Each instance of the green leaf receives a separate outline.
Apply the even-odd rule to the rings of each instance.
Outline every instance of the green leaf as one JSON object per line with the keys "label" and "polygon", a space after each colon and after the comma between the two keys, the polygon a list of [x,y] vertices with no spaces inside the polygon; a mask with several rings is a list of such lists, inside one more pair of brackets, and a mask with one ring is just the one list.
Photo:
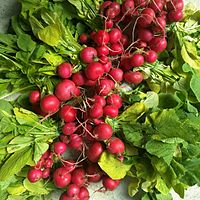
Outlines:
{"label": "green leaf", "polygon": [[153,140],[151,140],[146,143],[146,149],[149,153],[158,157],[159,158],[163,158],[168,165],[171,163],[174,153],[177,147],[177,143],[166,143],[159,141]]}
{"label": "green leaf", "polygon": [[144,102],[144,104],[145,104],[147,108],[152,108],[157,107],[159,103],[159,99],[158,94],[152,91],[148,91],[150,92],[147,92],[147,96]]}
{"label": "green leaf", "polygon": [[20,171],[26,164],[31,159],[32,155],[32,148],[26,147],[16,152],[9,157],[3,165],[0,170],[0,180],[3,181],[4,181]]}
{"label": "green leaf", "polygon": [[65,61],[63,59],[60,55],[56,54],[58,53],[53,53],[49,51],[49,52],[44,54],[43,56],[50,64],[54,66],[54,71],[56,71],[56,67]]}
{"label": "green leaf", "polygon": [[191,89],[199,102],[200,102],[200,92],[199,88],[200,82],[200,76],[196,75],[193,75],[191,79],[190,84]]}
{"label": "green leaf", "polygon": [[22,183],[21,182],[18,182],[14,183],[8,186],[10,187],[7,188],[7,192],[11,195],[19,195],[25,192],[26,190]]}
{"label": "green leaf", "polygon": [[31,52],[35,49],[36,45],[36,43],[32,40],[30,35],[24,34],[20,34],[17,40],[18,47],[22,50],[27,52]]}
{"label": "green leaf", "polygon": [[125,177],[127,172],[129,171],[132,165],[133,164],[125,164],[118,159],[113,155],[109,153],[106,151],[104,151],[101,155],[101,156],[98,163],[102,170],[106,173],[113,179],[116,180],[121,179]]}
{"label": "green leaf", "polygon": [[129,196],[133,197],[139,190],[140,184],[140,179],[136,178],[137,177],[132,177],[130,182],[128,186],[128,192]]}
{"label": "green leaf", "polygon": [[168,194],[164,195],[166,194],[156,194],[156,200],[173,200],[172,196],[169,192]]}
{"label": "green leaf", "polygon": [[27,190],[33,194],[37,194],[42,195],[48,194],[49,192],[45,187],[44,182],[45,181],[41,180],[35,183],[31,183],[27,178],[23,181],[23,184],[26,189]]}
{"label": "green leaf", "polygon": [[45,151],[46,152],[48,150],[49,146],[47,143],[41,143],[35,142],[34,151],[34,159],[35,163],[37,163]]}
{"label": "green leaf", "polygon": [[14,108],[13,111],[14,109],[14,113],[18,122],[20,123],[18,124],[28,124],[35,125],[33,124],[39,121],[39,120],[38,116],[34,113],[25,109],[21,108]]}
{"label": "green leaf", "polygon": [[158,107],[162,109],[166,109],[173,108],[177,107],[179,105],[180,101],[174,94],[166,93],[159,93],[159,103]]}
{"label": "green leaf", "polygon": [[164,180],[160,177],[156,179],[158,180],[157,181],[155,187],[158,191],[165,195],[168,195],[170,191],[170,188],[166,187],[168,186],[166,185]]}
{"label": "green leaf", "polygon": [[183,199],[184,197],[185,189],[187,189],[186,185],[183,184],[183,183],[179,183],[174,186],[173,187],[174,191]]}

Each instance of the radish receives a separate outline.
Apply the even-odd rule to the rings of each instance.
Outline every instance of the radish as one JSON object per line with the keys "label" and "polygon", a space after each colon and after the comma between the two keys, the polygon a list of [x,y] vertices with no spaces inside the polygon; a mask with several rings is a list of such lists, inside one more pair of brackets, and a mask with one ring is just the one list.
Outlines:
{"label": "radish", "polygon": [[131,15],[133,13],[135,6],[134,5],[134,1],[132,0],[125,0],[122,5],[122,13],[127,15]]}
{"label": "radish", "polygon": [[94,137],[99,141],[107,140],[110,139],[113,133],[112,128],[109,124],[105,123],[102,123],[98,125],[94,128],[93,133]]}
{"label": "radish", "polygon": [[111,44],[110,48],[111,50],[110,51],[110,55],[113,56],[119,55],[123,53],[123,46],[119,43],[113,43],[115,44]]}
{"label": "radish", "polygon": [[76,197],[69,197],[66,192],[63,192],[60,197],[59,200],[76,200]]}
{"label": "radish", "polygon": [[103,30],[99,30],[95,35],[94,39],[95,43],[99,46],[107,45],[108,44],[110,39],[109,36],[108,32],[107,32]]}
{"label": "radish", "polygon": [[57,69],[58,76],[64,79],[66,79],[70,77],[71,77],[72,73],[72,65],[70,63],[66,62],[65,62],[61,64],[60,64]]}
{"label": "radish", "polygon": [[112,154],[122,154],[124,152],[125,148],[125,146],[123,142],[118,138],[115,137],[111,139],[108,144],[107,147],[108,152],[110,152]]}
{"label": "radish", "polygon": [[117,15],[116,11],[112,8],[108,8],[105,12],[105,16],[109,19],[114,19]]}
{"label": "radish", "polygon": [[34,169],[41,169],[44,165],[45,159],[44,158],[40,158],[40,159],[34,167]]}
{"label": "radish", "polygon": [[94,102],[101,105],[103,108],[106,104],[106,101],[104,97],[97,95],[96,95],[92,98],[94,98]]}
{"label": "radish", "polygon": [[60,111],[59,115],[61,119],[62,119],[66,122],[71,122],[75,121],[77,115],[77,111],[76,108],[75,110],[73,106],[69,105],[64,105],[60,110]]}
{"label": "radish", "polygon": [[103,108],[101,104],[100,103],[96,103],[90,108],[89,112],[89,116],[94,119],[97,118],[97,119],[103,116]]}
{"label": "radish", "polygon": [[29,171],[27,175],[28,180],[32,183],[34,183],[38,181],[42,178],[42,171],[39,169],[34,169],[34,168],[30,170]]}
{"label": "radish", "polygon": [[97,80],[91,80],[87,79],[85,83],[85,86],[95,86],[97,82]]}
{"label": "radish", "polygon": [[172,10],[177,11],[182,11],[184,7],[184,3],[183,0],[171,0],[169,1],[168,1],[166,5],[167,5],[167,9],[170,11],[174,11]]}
{"label": "radish", "polygon": [[61,155],[65,153],[67,148],[67,145],[63,142],[56,142],[53,144],[54,150],[54,151],[57,155]]}
{"label": "radish", "polygon": [[153,9],[155,13],[160,12],[163,10],[163,6],[164,6],[162,2],[162,0],[153,0],[148,6]]}
{"label": "radish", "polygon": [[144,8],[146,9],[142,10],[141,15],[138,20],[138,26],[143,27],[149,26],[153,21],[153,20],[155,17],[155,13],[153,9],[149,8]]}
{"label": "radish", "polygon": [[145,5],[149,2],[146,0],[134,0],[136,6],[139,7],[137,6],[142,7],[147,6]]}
{"label": "radish", "polygon": [[75,184],[80,187],[84,185],[86,182],[87,181],[86,174],[85,170],[82,168],[78,168],[74,170],[71,174],[71,182]]}
{"label": "radish", "polygon": [[96,88],[96,93],[97,91],[98,95],[102,96],[106,96],[110,93],[112,89],[112,85],[110,84],[112,84],[111,80],[105,79],[101,79],[99,84]]}
{"label": "radish", "polygon": [[177,22],[182,20],[183,18],[183,11],[182,10],[179,10],[175,11],[170,11],[167,16],[170,21],[173,22]]}
{"label": "radish", "polygon": [[112,67],[112,62],[108,61],[110,62],[108,62],[104,64],[103,63],[103,68],[106,73],[108,73]]}
{"label": "radish", "polygon": [[157,60],[157,56],[158,57],[156,52],[152,50],[148,50],[150,51],[147,51],[144,57],[146,62],[151,63],[155,62]]}
{"label": "radish", "polygon": [[41,95],[39,90],[33,90],[35,91],[31,91],[31,93],[29,95],[29,101],[31,104],[35,104],[39,103]]}
{"label": "radish", "polygon": [[125,73],[124,76],[125,81],[129,83],[136,84],[136,85],[142,82],[143,81],[143,77],[142,73],[138,71],[136,72],[129,71]]}
{"label": "radish", "polygon": [[82,149],[83,141],[82,137],[80,135],[76,134],[71,134],[70,137],[69,147],[73,149],[80,150]]}
{"label": "radish", "polygon": [[148,29],[144,28],[141,28],[137,30],[137,34],[139,39],[145,42],[149,42],[153,37],[153,33]]}
{"label": "radish", "polygon": [[89,165],[88,165],[86,169],[86,173],[90,176],[88,176],[88,181],[91,182],[99,182],[101,180],[102,176],[102,172],[99,166],[97,165],[99,164],[91,164]]}
{"label": "radish", "polygon": [[86,33],[82,33],[79,37],[79,43],[84,44],[86,44],[87,43],[89,39],[87,34]]}
{"label": "radish", "polygon": [[153,50],[157,53],[161,52],[165,50],[167,46],[167,42],[165,38],[163,37],[154,37],[149,43],[149,45],[151,49],[152,50]]}
{"label": "radish", "polygon": [[118,108],[116,106],[112,105],[108,105],[104,107],[103,110],[104,115],[111,118],[114,118],[118,116]]}
{"label": "radish", "polygon": [[80,187],[78,185],[71,183],[73,184],[68,185],[67,191],[67,195],[70,197],[77,197],[80,191]]}
{"label": "radish", "polygon": [[135,47],[139,49],[142,49],[147,47],[147,43],[143,41],[139,40],[135,43]]}
{"label": "radish", "polygon": [[121,39],[120,41],[123,46],[126,47],[127,47],[129,43],[129,39],[128,35],[122,34]]}
{"label": "radish", "polygon": [[54,171],[53,176],[53,181],[56,187],[60,188],[64,188],[68,185],[70,184],[72,178],[70,173],[68,173],[68,171],[63,167],[59,167],[61,168],[58,168]]}
{"label": "radish", "polygon": [[96,142],[92,143],[92,144],[87,151],[86,155],[87,155],[88,160],[94,163],[98,162],[99,159],[104,150],[104,149],[103,145],[99,142]]}
{"label": "radish", "polygon": [[45,168],[51,168],[53,165],[53,160],[49,158],[45,160],[44,165]]}
{"label": "radish", "polygon": [[104,73],[104,69],[102,64],[98,62],[93,62],[88,65],[87,66],[86,71],[85,69],[85,73],[86,77],[90,80],[94,80],[93,81],[101,77]]}
{"label": "radish", "polygon": [[66,79],[64,79],[64,80],[57,84],[55,88],[55,94],[60,101],[65,101],[70,100],[73,96],[76,89],[76,87],[73,81]]}
{"label": "radish", "polygon": [[[99,57],[99,62],[104,65],[105,64],[109,62],[109,57],[108,57],[104,55]],[[104,70],[106,73],[105,67]]]}
{"label": "radish", "polygon": [[122,105],[122,101],[123,103],[121,96],[118,94],[112,94],[106,99],[108,100],[106,100],[108,105],[113,105],[117,107],[119,109]]}
{"label": "radish", "polygon": [[113,79],[117,82],[121,82],[123,79],[123,71],[119,68],[116,68],[112,69],[109,73],[112,78]]}
{"label": "radish", "polygon": [[72,81],[78,86],[83,86],[85,84],[86,80],[86,79],[85,75],[83,71],[81,71],[74,73],[72,76]]}
{"label": "radish", "polygon": [[144,58],[142,54],[136,53],[137,54],[133,54],[130,60],[130,62],[129,62],[132,67],[140,67],[144,62]]}
{"label": "radish", "polygon": [[105,46],[101,46],[96,48],[97,51],[97,55],[100,56],[107,56],[109,54],[109,50],[107,46],[103,45]]}
{"label": "radish", "polygon": [[42,172],[42,178],[45,179],[49,177],[50,175],[50,171],[51,173],[50,168],[46,168],[48,169],[44,169]]}
{"label": "radish", "polygon": [[156,21],[155,26],[152,27],[152,29],[154,33],[159,32],[163,32],[163,34],[165,34],[166,20],[162,17],[158,17],[154,20]]}
{"label": "radish", "polygon": [[107,176],[103,176],[102,183],[103,185],[106,189],[111,191],[117,188],[117,187],[120,183],[120,180],[114,180]]}
{"label": "radish", "polygon": [[112,28],[114,24],[112,19],[109,19],[104,21],[104,25],[105,29],[111,29]]}
{"label": "radish", "polygon": [[94,61],[95,57],[97,57],[97,52],[95,48],[91,47],[85,47],[80,53],[80,57],[82,62],[86,64],[91,63]]}
{"label": "radish", "polygon": [[75,162],[74,160],[66,160],[64,161],[63,162],[63,166],[69,173],[73,171],[75,168],[76,167]]}
{"label": "radish", "polygon": [[[37,114],[44,117],[48,114],[46,112],[42,111],[40,104],[33,104],[32,106],[32,110]],[[59,103],[60,103],[60,102],[59,101]]]}
{"label": "radish", "polygon": [[52,94],[48,95],[47,95],[42,98],[40,103],[40,107],[43,112],[51,114],[55,113],[59,110],[60,104],[60,102],[56,96]]}
{"label": "radish", "polygon": [[61,142],[62,142],[66,144],[70,143],[69,142],[69,139],[67,135],[61,134],[60,134],[59,138]]}
{"label": "radish", "polygon": [[114,28],[109,32],[110,42],[111,43],[117,43],[121,40],[122,34],[122,33],[118,28]]}
{"label": "radish", "polygon": [[65,123],[65,124],[62,129],[62,133],[65,135],[70,135],[74,133],[77,129],[76,124],[75,122],[68,122],[70,123]]}
{"label": "radish", "polygon": [[112,2],[109,7],[113,9],[115,11],[116,15],[119,15],[120,13],[121,8],[119,3],[117,2]]}
{"label": "radish", "polygon": [[81,200],[88,200],[89,198],[89,192],[87,188],[83,186],[80,188],[80,191],[78,195],[78,198]]}

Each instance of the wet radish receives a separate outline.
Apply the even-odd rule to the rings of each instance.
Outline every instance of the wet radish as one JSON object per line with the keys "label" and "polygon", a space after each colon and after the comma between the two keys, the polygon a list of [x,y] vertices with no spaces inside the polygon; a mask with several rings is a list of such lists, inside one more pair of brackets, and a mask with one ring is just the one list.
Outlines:
{"label": "wet radish", "polygon": [[64,79],[65,79],[69,78],[72,74],[72,69],[73,69],[71,64],[67,62],[63,62],[65,63],[60,64],[57,69],[58,76]]}

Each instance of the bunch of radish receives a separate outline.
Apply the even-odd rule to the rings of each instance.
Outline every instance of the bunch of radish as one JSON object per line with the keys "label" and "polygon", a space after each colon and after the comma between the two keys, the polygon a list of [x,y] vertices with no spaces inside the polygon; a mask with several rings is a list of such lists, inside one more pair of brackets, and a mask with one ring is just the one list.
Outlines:
{"label": "bunch of radish", "polygon": [[[83,65],[83,70],[73,73],[73,65],[67,62],[65,62],[58,66],[57,73],[60,78],[60,82],[55,87],[54,94],[50,94],[42,96],[39,90],[32,91],[29,98],[35,112],[40,115],[47,117],[58,115],[60,120],[60,138],[51,145],[51,150],[43,155],[36,166],[28,172],[28,178],[31,182],[35,182],[43,178],[50,178],[52,173],[52,179],[56,187],[61,188],[66,188],[66,191],[61,195],[60,200],[85,200],[89,198],[89,194],[87,188],[89,182],[97,182],[101,180],[104,187],[109,190],[114,190],[119,184],[121,180],[113,180],[104,173],[98,166],[98,161],[101,155],[105,150],[114,155],[123,163],[123,154],[125,150],[125,146],[123,142],[120,138],[116,137],[111,126],[106,122],[106,118],[116,118],[119,114],[123,107],[123,100],[120,94],[120,85],[124,83],[136,86],[141,84],[144,78],[141,68],[145,63],[153,63],[157,60],[158,54],[166,49],[167,44],[165,28],[167,23],[179,21],[183,18],[183,0],[126,0],[120,5],[118,2],[106,1],[101,5],[100,12],[102,19],[103,28],[97,31],[93,31],[89,34],[84,33],[80,35],[79,42],[85,46],[80,53],[80,59]],[[64,154],[68,151],[75,151],[81,153],[77,160],[70,160],[65,158]],[[51,168],[53,164],[53,156],[61,162],[58,168]]]}

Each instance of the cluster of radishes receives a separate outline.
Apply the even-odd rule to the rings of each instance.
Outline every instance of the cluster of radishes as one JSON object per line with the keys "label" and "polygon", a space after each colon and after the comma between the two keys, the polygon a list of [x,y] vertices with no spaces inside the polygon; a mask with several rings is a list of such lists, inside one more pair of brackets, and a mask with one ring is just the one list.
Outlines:
{"label": "cluster of radishes", "polygon": [[[61,188],[66,188],[66,191],[61,195],[60,200],[87,200],[90,194],[86,188],[89,182],[97,182],[102,179],[103,186],[109,190],[114,190],[119,184],[121,180],[113,180],[100,169],[97,163],[101,155],[105,150],[114,155],[122,162],[125,146],[122,140],[114,135],[112,127],[106,122],[106,118],[116,118],[119,114],[120,109],[123,105],[123,101],[120,95],[120,86],[123,82],[136,86],[142,82],[144,78],[141,67],[145,63],[153,63],[157,60],[158,54],[166,49],[167,45],[165,30],[166,24],[169,20],[171,22],[180,21],[183,17],[183,0],[125,0],[121,5],[116,2],[106,1],[101,5],[100,12],[105,29],[91,32],[89,36],[85,33],[81,34],[79,38],[80,43],[86,45],[80,53],[80,59],[83,65],[83,70],[73,73],[73,67],[70,63],[65,62],[58,66],[57,73],[61,80],[55,87],[54,94],[49,94],[44,96],[37,90],[31,92],[29,99],[34,111],[40,115],[48,117],[57,114],[60,119],[60,129],[61,133],[58,140],[51,145],[51,152],[48,151],[49,158],[46,152],[41,158],[35,167],[30,170],[28,174],[28,178],[31,182],[35,182],[43,178],[50,178],[52,173],[52,179],[56,187]],[[64,155],[68,149],[81,152],[76,161],[72,160],[66,159]],[[52,154],[61,162],[58,168],[51,168],[53,164]]]}

